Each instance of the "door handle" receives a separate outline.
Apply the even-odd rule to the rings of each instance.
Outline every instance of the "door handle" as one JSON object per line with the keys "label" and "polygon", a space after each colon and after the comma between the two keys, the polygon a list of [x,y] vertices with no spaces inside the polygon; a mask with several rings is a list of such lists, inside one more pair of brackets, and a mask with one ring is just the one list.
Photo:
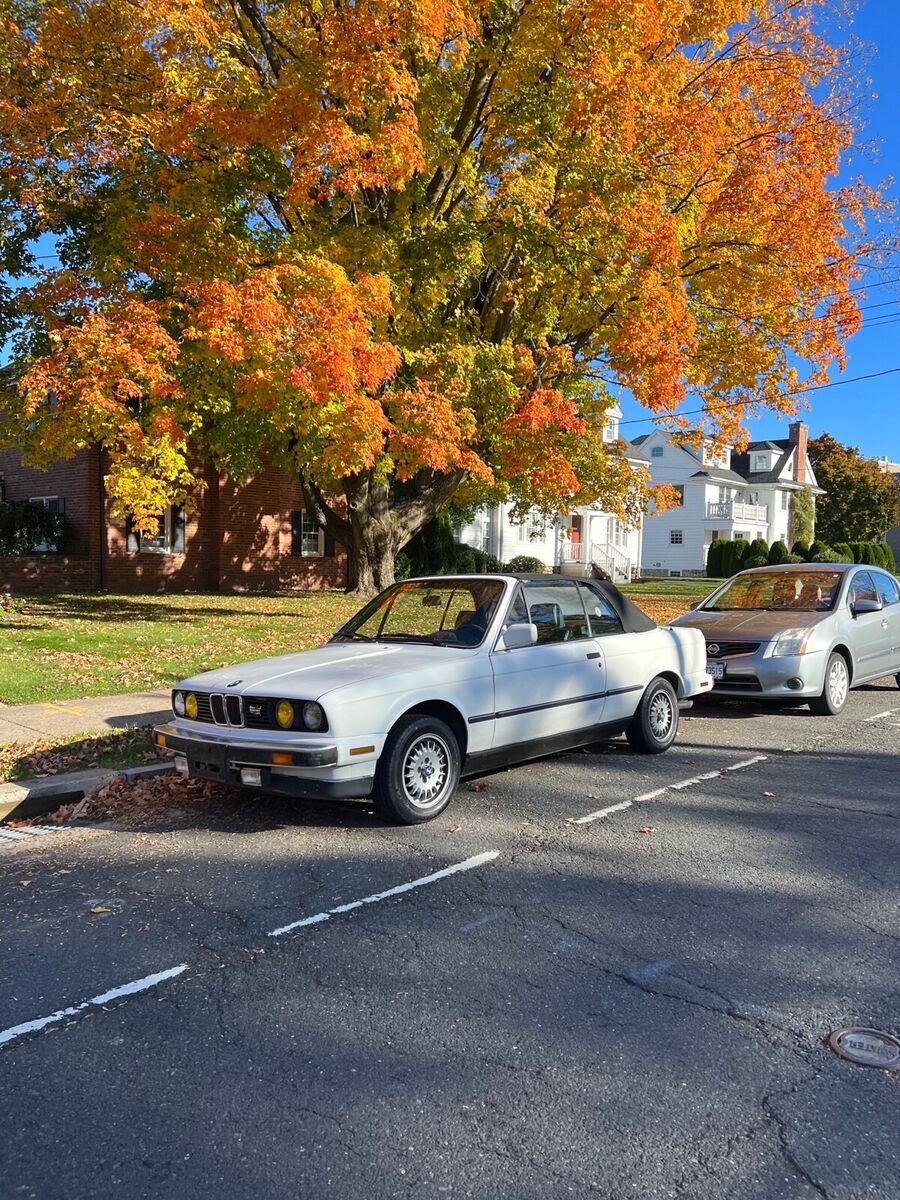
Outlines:
{"label": "door handle", "polygon": [[590,652],[585,655],[588,660],[598,660],[602,657],[599,652]]}
{"label": "door handle", "polygon": [[884,629],[887,629],[888,625],[887,619],[883,619],[881,623],[881,627]]}

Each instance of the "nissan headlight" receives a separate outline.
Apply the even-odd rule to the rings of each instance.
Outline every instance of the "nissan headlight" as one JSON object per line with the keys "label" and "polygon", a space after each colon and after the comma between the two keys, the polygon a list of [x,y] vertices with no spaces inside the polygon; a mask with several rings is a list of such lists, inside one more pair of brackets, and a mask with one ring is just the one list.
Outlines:
{"label": "nissan headlight", "polygon": [[813,632],[813,628],[808,627],[783,630],[773,644],[772,657],[785,657],[802,655],[807,651]]}
{"label": "nissan headlight", "polygon": [[183,717],[185,714],[185,697],[183,692],[177,691],[173,694],[172,706],[174,712],[178,717]]}
{"label": "nissan headlight", "polygon": [[320,731],[326,727],[326,720],[324,711],[321,706],[316,702],[306,702],[303,707],[302,712],[303,723],[308,730],[313,731]]}

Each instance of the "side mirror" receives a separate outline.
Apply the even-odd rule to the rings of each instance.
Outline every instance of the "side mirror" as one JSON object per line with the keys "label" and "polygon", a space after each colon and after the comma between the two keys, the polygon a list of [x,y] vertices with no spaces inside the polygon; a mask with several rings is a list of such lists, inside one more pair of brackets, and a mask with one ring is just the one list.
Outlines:
{"label": "side mirror", "polygon": [[510,625],[501,634],[497,644],[497,650],[511,650],[536,644],[538,639],[537,625],[530,623]]}
{"label": "side mirror", "polygon": [[864,614],[879,612],[883,610],[883,605],[880,600],[864,599],[859,599],[851,604],[851,612],[854,617]]}

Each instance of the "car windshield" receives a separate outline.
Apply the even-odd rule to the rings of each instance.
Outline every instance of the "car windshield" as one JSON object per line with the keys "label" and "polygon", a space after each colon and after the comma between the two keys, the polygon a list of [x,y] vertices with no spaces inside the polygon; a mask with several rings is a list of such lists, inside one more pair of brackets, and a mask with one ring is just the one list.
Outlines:
{"label": "car windshield", "polygon": [[842,576],[840,571],[811,569],[796,571],[771,571],[747,573],[736,577],[715,594],[701,607],[705,611],[763,610],[772,611],[827,611],[833,607]]}
{"label": "car windshield", "polygon": [[337,632],[332,641],[397,641],[461,647],[475,647],[483,641],[503,593],[503,581],[480,579],[473,577],[407,581],[394,586],[373,600]]}

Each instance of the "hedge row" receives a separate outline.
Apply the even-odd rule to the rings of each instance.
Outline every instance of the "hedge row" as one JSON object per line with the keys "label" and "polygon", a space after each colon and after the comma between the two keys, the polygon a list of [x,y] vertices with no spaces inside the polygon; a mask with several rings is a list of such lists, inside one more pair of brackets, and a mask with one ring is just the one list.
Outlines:
{"label": "hedge row", "polygon": [[829,546],[821,542],[814,542],[810,545],[799,540],[789,549],[784,541],[776,541],[769,547],[764,539],[758,538],[752,542],[717,539],[710,546],[707,559],[706,576],[714,578],[727,578],[743,569],[787,563],[820,562],[862,563],[882,567],[892,572],[897,570],[892,548],[885,543],[864,542],[845,543]]}

